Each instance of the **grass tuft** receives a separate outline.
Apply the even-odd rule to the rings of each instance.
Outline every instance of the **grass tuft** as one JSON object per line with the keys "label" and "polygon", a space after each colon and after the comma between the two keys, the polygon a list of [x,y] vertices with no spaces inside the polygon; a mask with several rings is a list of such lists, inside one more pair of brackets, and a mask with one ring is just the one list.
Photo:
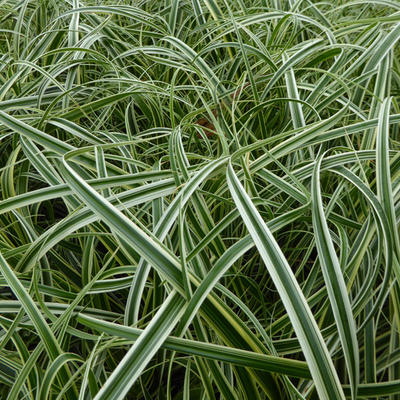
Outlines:
{"label": "grass tuft", "polygon": [[400,4],[394,0],[316,2],[311,0],[173,0],[115,1],[3,0],[0,9],[0,399],[65,400],[191,400],[400,399],[400,62]]}

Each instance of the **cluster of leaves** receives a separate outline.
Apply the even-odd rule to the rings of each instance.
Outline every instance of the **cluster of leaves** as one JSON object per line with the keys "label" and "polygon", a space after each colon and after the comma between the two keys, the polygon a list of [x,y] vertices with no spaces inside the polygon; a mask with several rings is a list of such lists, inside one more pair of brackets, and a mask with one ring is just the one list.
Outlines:
{"label": "cluster of leaves", "polygon": [[400,246],[398,226],[400,215],[400,114],[399,103],[400,75],[400,3],[395,0],[314,1],[310,0],[137,0],[133,1],[61,0],[2,0],[0,8],[0,399],[96,399],[234,400],[289,399],[400,398]]}

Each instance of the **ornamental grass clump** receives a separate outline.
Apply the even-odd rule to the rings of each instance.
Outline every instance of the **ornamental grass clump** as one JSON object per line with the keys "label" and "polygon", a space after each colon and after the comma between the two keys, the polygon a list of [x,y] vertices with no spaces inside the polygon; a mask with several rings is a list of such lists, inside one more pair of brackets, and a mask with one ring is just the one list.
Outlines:
{"label": "ornamental grass clump", "polygon": [[163,400],[398,399],[400,395],[400,156],[400,2],[393,0],[334,1],[218,0],[114,1],[4,0],[0,5],[0,399],[67,400]]}

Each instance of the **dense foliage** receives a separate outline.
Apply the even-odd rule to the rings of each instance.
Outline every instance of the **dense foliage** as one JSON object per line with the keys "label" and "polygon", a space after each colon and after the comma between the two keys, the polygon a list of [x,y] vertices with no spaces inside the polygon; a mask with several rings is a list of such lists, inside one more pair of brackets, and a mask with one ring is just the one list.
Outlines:
{"label": "dense foliage", "polygon": [[398,399],[400,395],[400,246],[398,224],[400,216],[400,58],[400,3],[396,0],[329,1],[293,0],[133,0],[129,1],[71,0],[2,0],[0,8],[0,398],[41,400],[188,399]]}

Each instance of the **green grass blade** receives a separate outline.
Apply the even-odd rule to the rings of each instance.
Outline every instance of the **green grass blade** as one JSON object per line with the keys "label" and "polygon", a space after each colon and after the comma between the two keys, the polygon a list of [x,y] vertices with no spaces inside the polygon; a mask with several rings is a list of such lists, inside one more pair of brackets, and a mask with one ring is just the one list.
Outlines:
{"label": "green grass blade", "polygon": [[359,381],[359,357],[356,326],[351,308],[351,304],[341,268],[330,234],[323,207],[320,180],[320,168],[322,157],[317,160],[315,167],[312,180],[312,202],[313,224],[315,235],[315,239],[326,287],[337,326],[345,358],[352,389],[352,398],[357,399],[357,388]]}
{"label": "green grass blade", "polygon": [[228,184],[236,205],[259,251],[281,297],[300,343],[314,380],[319,395],[324,398],[343,399],[344,395],[338,377],[327,349],[317,325],[298,284],[283,254],[266,225],[244,190],[235,174],[230,164],[227,171]]}
{"label": "green grass blade", "polygon": [[169,335],[184,310],[185,300],[178,294],[173,291],[149,324],[107,380],[104,385],[96,395],[94,400],[122,400],[128,392],[131,386],[139,376],[153,356],[158,350]]}

